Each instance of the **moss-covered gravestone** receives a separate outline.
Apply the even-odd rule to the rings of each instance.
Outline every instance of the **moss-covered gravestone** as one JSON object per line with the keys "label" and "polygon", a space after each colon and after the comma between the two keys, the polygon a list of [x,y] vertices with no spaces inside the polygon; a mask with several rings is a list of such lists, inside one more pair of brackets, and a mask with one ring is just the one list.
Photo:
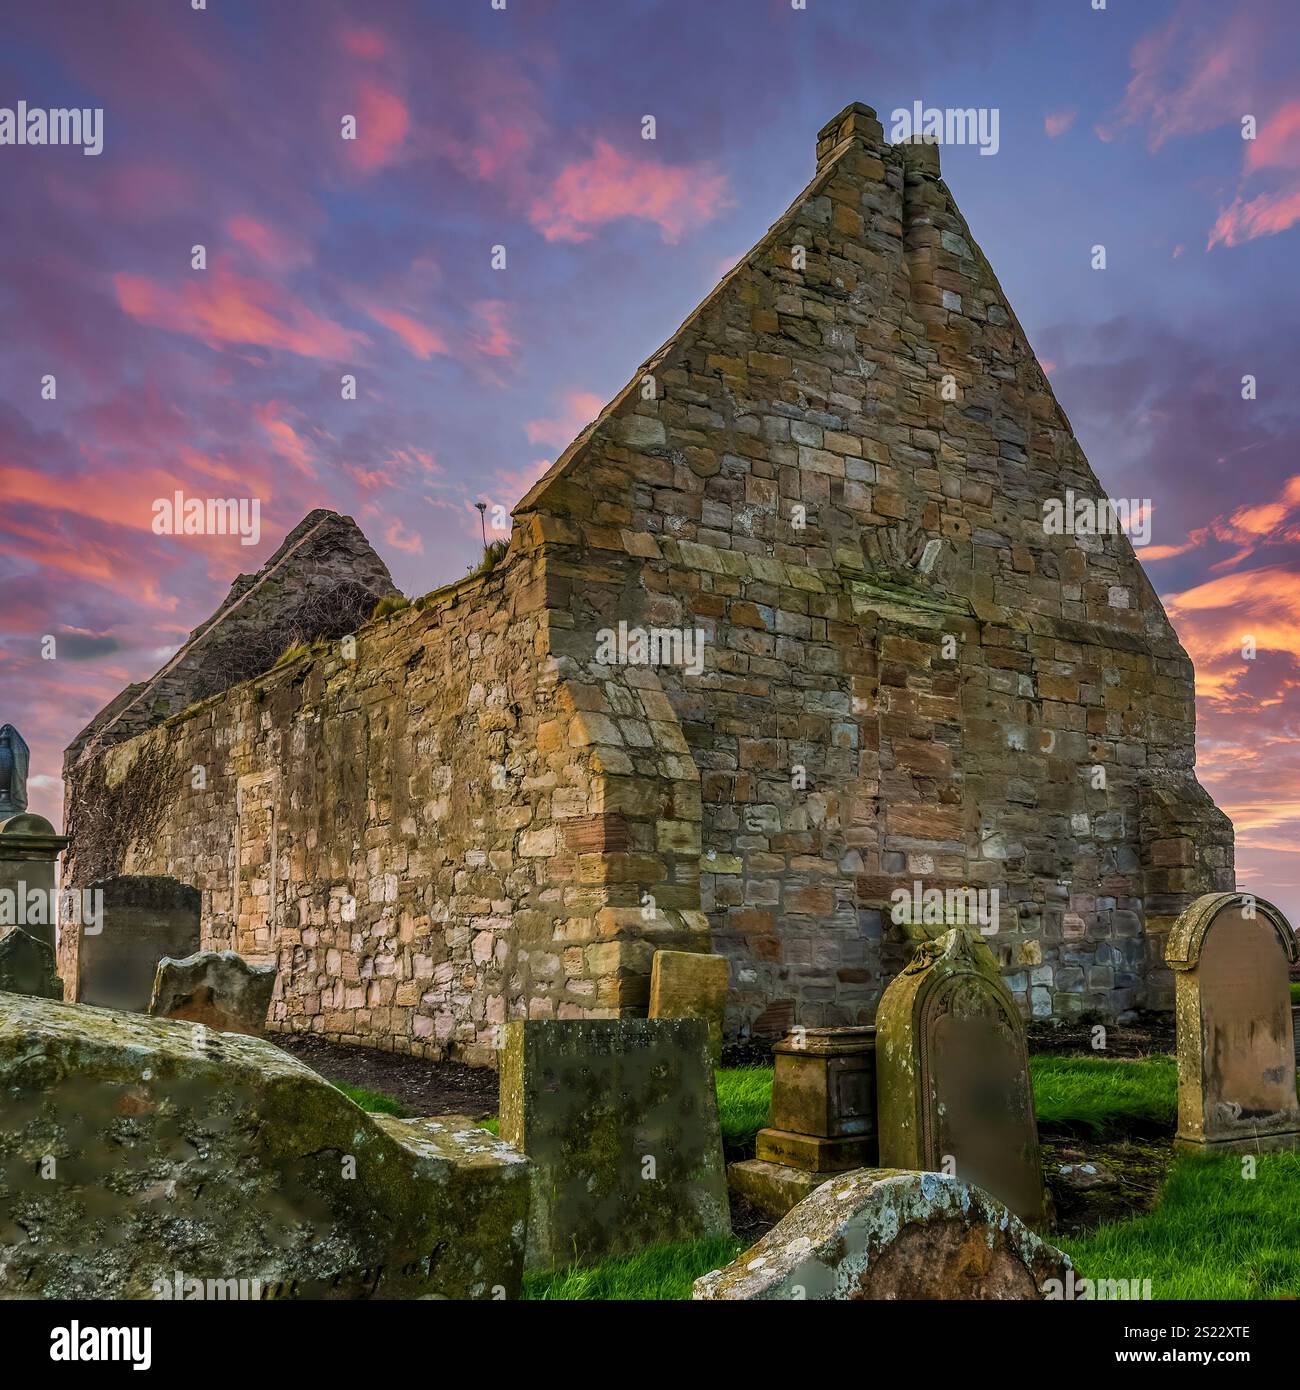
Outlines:
{"label": "moss-covered gravestone", "polygon": [[1198,897],[1178,918],[1168,940],[1165,959],[1175,973],[1178,1071],[1178,1146],[1193,1149],[1300,1149],[1300,1106],[1297,1102],[1295,1050],[1287,971],[1297,957],[1296,936],[1278,907],[1248,894],[1227,892]]}
{"label": "moss-covered gravestone", "polygon": [[265,1041],[180,1022],[11,994],[0,998],[0,1298],[146,1299],[218,1285],[245,1291],[205,1296],[320,1299],[511,1298],[520,1292],[527,1213],[529,1165],[521,1154],[469,1122],[369,1116],[308,1067]]}
{"label": "moss-covered gravestone", "polygon": [[983,1188],[1032,1226],[1043,1227],[1048,1218],[1040,1165],[1034,1106],[1023,1023],[990,951],[974,931],[960,926],[919,947],[910,962],[887,988],[878,1006],[876,1061],[878,1097],[879,1159],[881,1167],[942,1172]]}
{"label": "moss-covered gravestone", "polygon": [[528,1265],[535,1268],[590,1261],[657,1243],[730,1233],[729,1208],[707,1023],[703,1019],[643,1020],[516,1021],[508,1025],[501,1061],[500,1135],[533,1160],[533,1185],[528,1237]]}
{"label": "moss-covered gravestone", "polygon": [[0,991],[31,995],[38,997],[62,1000],[64,992],[62,979],[58,976],[54,949],[42,939],[31,935],[19,928],[13,928],[0,939]]}

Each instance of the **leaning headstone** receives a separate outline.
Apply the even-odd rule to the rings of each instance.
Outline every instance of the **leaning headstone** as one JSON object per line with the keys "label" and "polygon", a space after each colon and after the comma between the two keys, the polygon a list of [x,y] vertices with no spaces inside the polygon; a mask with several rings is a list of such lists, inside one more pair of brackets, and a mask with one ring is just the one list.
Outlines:
{"label": "leaning headstone", "polygon": [[199,952],[178,961],[166,956],[158,963],[149,1010],[150,1015],[195,1022],[219,1031],[262,1036],[277,974],[276,967],[252,965],[234,951],[212,952]]}
{"label": "leaning headstone", "polygon": [[84,1003],[134,1012],[148,1011],[157,964],[163,957],[184,958],[200,949],[200,892],[170,877],[118,876],[91,884],[91,892],[103,891],[102,916],[95,931],[82,924],[77,956],[75,998]]}
{"label": "leaning headstone", "polygon": [[825,1028],[798,1027],[774,1048],[775,1065],[769,1126],[757,1132],[755,1159],[731,1164],[727,1175],[732,1188],[765,1213],[778,1219],[814,1189],[840,1172],[876,1165],[878,1158],[875,1064],[876,1028],[854,1026]]}
{"label": "leaning headstone", "polygon": [[1198,1150],[1300,1149],[1300,1110],[1296,1090],[1296,1056],[1288,983],[1288,965],[1297,959],[1297,939],[1282,912],[1272,904],[1248,894],[1228,892],[1199,897],[1178,918],[1167,941],[1166,960],[1175,973],[1176,1041],[1179,1066],[1177,1146]]}
{"label": "leaning headstone", "polygon": [[0,939],[0,991],[30,995],[43,998],[63,1000],[63,982],[57,973],[54,950],[45,941],[18,928],[13,928]]}
{"label": "leaning headstone", "polygon": [[720,1063],[724,1020],[730,973],[729,960],[719,955],[657,949],[652,958],[649,1018],[704,1018],[709,1025],[710,1043],[715,1066]]}
{"label": "leaning headstone", "polygon": [[651,1244],[730,1233],[729,1207],[707,1025],[702,1019],[642,1020],[515,1021],[508,1025],[501,1060],[500,1133],[533,1161],[533,1191],[528,1238],[529,1267],[591,1261]]}
{"label": "leaning headstone", "polygon": [[837,1176],[819,1187],[733,1263],[694,1282],[695,1300],[998,1300],[1055,1297],[1072,1285],[1072,1263],[1065,1254],[1044,1242],[1000,1203],[971,1183],[933,1172],[864,1169]]}
{"label": "leaning headstone", "polygon": [[369,1116],[307,1066],[263,1040],[203,1030],[187,1023],[7,994],[0,996],[0,1086],[6,1120],[0,1127],[0,1297],[52,1298],[487,1299],[518,1296],[521,1280],[528,1197],[528,1165],[522,1154],[465,1121]]}
{"label": "leaning headstone", "polygon": [[1035,1113],[1023,1022],[990,951],[975,932],[960,925],[918,948],[911,961],[886,989],[878,1006],[876,1059],[880,1165],[884,1167],[942,1172],[983,1188],[1032,1226],[1045,1226],[1048,1214],[1039,1158]]}

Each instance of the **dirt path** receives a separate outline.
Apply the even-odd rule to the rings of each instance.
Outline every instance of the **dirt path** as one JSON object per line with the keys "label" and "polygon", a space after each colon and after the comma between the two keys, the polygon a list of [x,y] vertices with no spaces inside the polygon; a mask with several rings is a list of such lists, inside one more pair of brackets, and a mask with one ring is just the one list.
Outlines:
{"label": "dirt path", "polygon": [[448,1062],[434,1063],[404,1054],[330,1042],[307,1034],[273,1034],[270,1040],[334,1083],[343,1083],[380,1092],[397,1100],[413,1116],[461,1114],[482,1118],[498,1114],[498,1078],[495,1070]]}

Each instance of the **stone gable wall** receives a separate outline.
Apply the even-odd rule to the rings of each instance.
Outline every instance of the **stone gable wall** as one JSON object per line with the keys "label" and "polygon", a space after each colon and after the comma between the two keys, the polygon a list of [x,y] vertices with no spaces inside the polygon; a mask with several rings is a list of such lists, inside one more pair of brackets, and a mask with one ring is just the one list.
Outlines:
{"label": "stone gable wall", "polygon": [[1043,499],[1103,495],[998,284],[940,178],[934,146],[887,146],[868,108],[852,108],[821,134],[818,175],[783,218],[522,502],[516,514],[535,542],[576,568],[599,565],[611,578],[575,589],[567,648],[579,659],[602,626],[701,628],[708,641],[704,675],[659,670],[701,771],[704,810],[700,892],[716,946],[734,961],[731,1026],[776,1033],[788,1026],[865,1022],[909,949],[887,914],[896,887],[998,889],[1002,926],[991,943],[1021,1008],[1036,1017],[1170,1003],[1160,935],[1183,902],[1232,880],[1232,829],[1195,780],[1193,670],[1126,538],[1045,535]]}

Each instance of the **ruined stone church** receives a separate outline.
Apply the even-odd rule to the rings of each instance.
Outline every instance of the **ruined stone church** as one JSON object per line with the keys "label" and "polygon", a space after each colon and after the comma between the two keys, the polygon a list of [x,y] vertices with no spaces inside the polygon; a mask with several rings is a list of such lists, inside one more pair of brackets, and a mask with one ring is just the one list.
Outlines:
{"label": "ruined stone church", "polygon": [[[791,1026],[865,1023],[911,947],[893,905],[898,892],[973,888],[1000,905],[987,939],[1025,1016],[1113,1015],[1171,1003],[1162,943],[1175,915],[1199,893],[1234,887],[1232,828],[1195,778],[1193,669],[1125,535],[1048,534],[1045,502],[1103,494],[1014,315],[941,177],[935,145],[887,145],[873,111],[855,103],[819,132],[815,176],[789,209],[515,507],[508,551],[493,565],[402,607],[384,566],[349,519],[313,512],[152,680],[123,692],[67,750],[67,881],[82,885],[120,874],[169,875],[201,892],[203,942],[279,966],[271,1027],[484,1064],[506,1019],[632,1016],[646,1011],[651,954],[661,946],[721,952],[732,963],[728,1033],[774,1036]],[[64,975],[75,978],[76,938],[62,943]]]}

